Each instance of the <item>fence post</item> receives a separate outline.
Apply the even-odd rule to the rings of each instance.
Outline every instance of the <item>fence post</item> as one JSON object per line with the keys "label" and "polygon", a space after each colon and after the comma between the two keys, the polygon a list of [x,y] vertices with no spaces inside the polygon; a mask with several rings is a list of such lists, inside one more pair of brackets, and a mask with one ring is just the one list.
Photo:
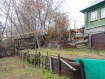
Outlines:
{"label": "fence post", "polygon": [[39,51],[38,60],[38,67],[40,67],[40,53]]}
{"label": "fence post", "polygon": [[45,70],[46,68],[46,64],[47,56],[45,56]]}
{"label": "fence post", "polygon": [[22,50],[21,53],[21,57],[19,58],[22,58]]}
{"label": "fence post", "polygon": [[25,56],[24,58],[25,54],[23,52],[23,69],[24,67],[24,60]]}
{"label": "fence post", "polygon": [[47,52],[47,58],[48,56],[48,50]]}
{"label": "fence post", "polygon": [[[32,61],[29,62],[32,64]],[[29,55],[32,56],[32,54]]]}
{"label": "fence post", "polygon": [[36,53],[34,56],[35,60],[34,64],[36,67]]}
{"label": "fence post", "polygon": [[36,53],[35,51],[34,60],[34,64],[36,67]]}
{"label": "fence post", "polygon": [[45,68],[46,70],[46,65],[48,57],[48,50],[47,52],[47,56],[45,58]]}
{"label": "fence post", "polygon": [[61,67],[60,58],[60,54],[58,54],[58,75],[61,76],[61,71],[60,73]]}
{"label": "fence post", "polygon": [[29,64],[30,62],[30,53],[29,55]]}
{"label": "fence post", "polygon": [[91,37],[91,33],[89,31],[89,47],[91,50],[92,46],[92,42],[91,44],[92,38]]}
{"label": "fence post", "polygon": [[43,59],[42,61],[43,57],[41,54],[41,68],[43,68]]}
{"label": "fence post", "polygon": [[51,56],[49,54],[49,58],[50,68],[51,73],[52,71],[52,63]]}
{"label": "fence post", "polygon": [[20,60],[21,58],[21,51],[20,53]]}
{"label": "fence post", "polygon": [[83,68],[83,63],[81,59],[79,59],[80,67],[82,79],[85,79]]}
{"label": "fence post", "polygon": [[29,50],[27,53],[27,59],[26,57],[27,61],[28,61]]}

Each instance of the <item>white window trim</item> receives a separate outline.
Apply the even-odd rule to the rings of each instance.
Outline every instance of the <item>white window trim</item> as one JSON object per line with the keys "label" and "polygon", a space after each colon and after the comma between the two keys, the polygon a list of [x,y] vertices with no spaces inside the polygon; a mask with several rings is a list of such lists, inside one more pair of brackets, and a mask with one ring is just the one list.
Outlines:
{"label": "white window trim", "polygon": [[102,11],[105,10],[105,7],[101,9],[101,18],[105,18],[105,16],[103,16]]}
{"label": "white window trim", "polygon": [[[96,9],[94,12],[93,10],[90,14],[90,21],[93,21],[98,19],[98,13]],[[92,20],[92,13],[93,13],[96,12],[96,19]]]}

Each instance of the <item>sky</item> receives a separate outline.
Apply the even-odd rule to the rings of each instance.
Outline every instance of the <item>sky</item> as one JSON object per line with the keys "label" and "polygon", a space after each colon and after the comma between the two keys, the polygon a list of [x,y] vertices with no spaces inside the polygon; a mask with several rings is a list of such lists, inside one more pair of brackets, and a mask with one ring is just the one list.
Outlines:
{"label": "sky", "polygon": [[[73,14],[74,12],[73,17],[73,18],[80,21],[84,21],[84,14],[79,11],[81,10],[96,0],[71,0],[70,3],[71,5],[73,10],[74,10]],[[72,3],[73,4],[71,4],[71,3]]]}
{"label": "sky", "polygon": [[[81,10],[96,0],[64,0],[64,1],[67,1],[65,2],[63,9],[64,12],[67,12],[69,16],[69,18],[73,19],[73,20],[77,20],[77,21],[84,21],[84,14],[79,11]],[[74,22],[72,22],[72,27],[74,27]],[[0,18],[0,22],[2,20],[3,21],[3,19]],[[80,23],[80,26],[81,26],[81,24],[83,24],[83,23]],[[57,0],[54,0],[57,1]],[[58,1],[59,1],[59,0]],[[78,25],[79,25],[79,24]]]}
{"label": "sky", "polygon": [[63,7],[65,8],[63,8],[65,12],[68,12],[69,16],[70,19],[79,21],[83,21],[83,22],[77,22],[76,24],[76,28],[75,27],[75,22],[74,21],[70,21],[70,28],[73,29],[74,29],[78,28],[78,29],[84,26],[84,23],[83,23],[85,18],[84,19],[84,14],[79,11],[81,10],[96,0],[67,0],[66,2],[67,4]]}

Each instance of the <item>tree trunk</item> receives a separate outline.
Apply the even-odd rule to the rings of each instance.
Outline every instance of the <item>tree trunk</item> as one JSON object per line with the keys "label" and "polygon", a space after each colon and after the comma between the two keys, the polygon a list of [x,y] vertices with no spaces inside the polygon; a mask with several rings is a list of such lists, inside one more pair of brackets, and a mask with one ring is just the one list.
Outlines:
{"label": "tree trunk", "polygon": [[37,40],[38,48],[39,50],[41,48],[40,44],[40,40],[38,38],[36,34],[34,34],[35,38],[35,45]]}

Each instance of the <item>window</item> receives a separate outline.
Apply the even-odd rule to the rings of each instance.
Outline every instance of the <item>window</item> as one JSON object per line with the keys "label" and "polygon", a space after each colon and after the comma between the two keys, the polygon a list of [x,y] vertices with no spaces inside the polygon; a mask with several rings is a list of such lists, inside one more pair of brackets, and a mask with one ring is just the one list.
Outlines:
{"label": "window", "polygon": [[93,11],[92,13],[91,11],[91,21],[97,20],[97,11]]}
{"label": "window", "polygon": [[102,8],[101,11],[101,18],[105,18],[105,8]]}

